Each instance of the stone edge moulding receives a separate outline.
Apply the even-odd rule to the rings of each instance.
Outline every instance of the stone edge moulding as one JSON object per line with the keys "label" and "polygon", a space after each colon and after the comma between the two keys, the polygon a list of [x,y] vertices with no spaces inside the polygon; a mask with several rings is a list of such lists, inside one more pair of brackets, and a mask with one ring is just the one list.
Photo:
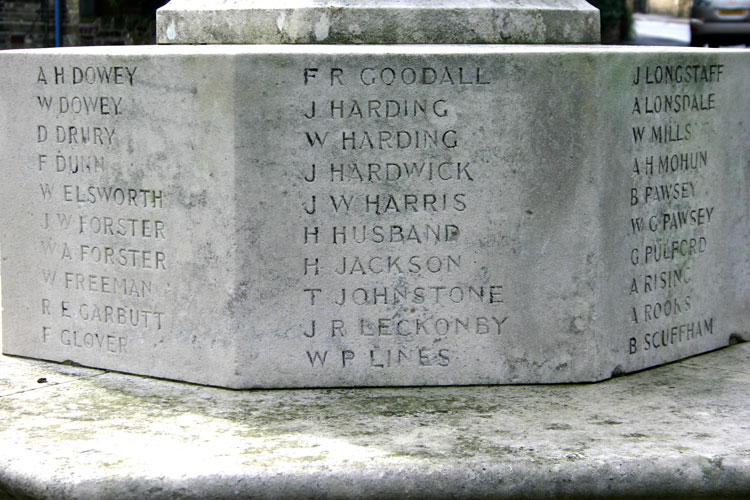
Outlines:
{"label": "stone edge moulding", "polygon": [[208,8],[205,1],[173,0],[157,11],[157,43],[162,44],[467,44],[596,44],[600,42],[599,10],[582,0],[528,0],[522,3],[502,3],[490,0],[421,0],[408,2],[383,0],[324,1],[296,0],[292,2],[267,2],[255,0],[213,1]]}

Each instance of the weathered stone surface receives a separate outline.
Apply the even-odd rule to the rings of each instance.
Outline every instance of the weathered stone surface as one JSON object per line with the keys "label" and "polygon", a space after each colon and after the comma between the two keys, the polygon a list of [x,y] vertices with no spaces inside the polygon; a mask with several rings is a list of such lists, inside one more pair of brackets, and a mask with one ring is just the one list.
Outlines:
{"label": "weathered stone surface", "polygon": [[[750,344],[742,344],[689,360],[594,385],[250,391],[231,391],[93,371],[71,381],[66,367],[0,356],[0,378],[15,392],[0,399],[0,496],[14,494],[9,498],[86,499],[356,498],[455,499],[583,498],[744,499],[750,497],[750,445],[747,438]],[[36,384],[38,376],[48,379],[47,384]]]}
{"label": "weathered stone surface", "polygon": [[157,11],[157,42],[163,44],[306,44],[453,44],[482,43],[592,44],[600,42],[599,11],[583,0],[530,0],[507,2],[492,0],[457,1],[453,0],[300,0],[280,2],[252,0],[223,0],[207,2],[203,0],[173,0]]}
{"label": "weathered stone surface", "polygon": [[423,385],[595,381],[725,346],[733,336],[748,337],[748,116],[750,112],[750,53],[740,50],[490,47],[166,47],[2,52],[1,145],[4,152],[0,177],[4,329],[4,352],[206,384],[239,387]]}

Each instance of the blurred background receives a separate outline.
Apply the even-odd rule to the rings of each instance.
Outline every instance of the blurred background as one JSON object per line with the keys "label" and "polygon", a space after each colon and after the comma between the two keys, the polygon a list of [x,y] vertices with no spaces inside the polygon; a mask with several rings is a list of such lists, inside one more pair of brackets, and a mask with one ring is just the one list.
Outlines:
{"label": "blurred background", "polygon": [[58,46],[148,44],[155,44],[155,11],[168,0],[0,0],[0,49],[37,48]]}
{"label": "blurred background", "polygon": [[[155,43],[155,11],[168,0],[0,0],[0,49],[34,48],[59,46],[149,44]],[[588,0],[601,11],[602,44],[702,46],[746,46],[750,41],[750,0]]]}

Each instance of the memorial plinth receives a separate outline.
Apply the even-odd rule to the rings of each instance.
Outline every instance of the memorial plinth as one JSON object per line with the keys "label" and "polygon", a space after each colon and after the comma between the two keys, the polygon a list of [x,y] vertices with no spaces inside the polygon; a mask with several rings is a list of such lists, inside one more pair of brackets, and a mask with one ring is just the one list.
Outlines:
{"label": "memorial plinth", "polygon": [[157,11],[157,39],[160,44],[417,44],[489,43],[528,44],[591,44],[600,42],[599,11],[583,0],[533,0],[500,2],[496,0],[295,0],[291,1],[223,0],[208,2],[201,0],[173,0]]}
{"label": "memorial plinth", "polygon": [[0,143],[4,153],[0,173],[4,353],[234,388],[592,382],[711,350],[747,336],[750,321],[747,122],[750,115],[750,53],[740,50],[506,46],[175,46],[1,52]]}

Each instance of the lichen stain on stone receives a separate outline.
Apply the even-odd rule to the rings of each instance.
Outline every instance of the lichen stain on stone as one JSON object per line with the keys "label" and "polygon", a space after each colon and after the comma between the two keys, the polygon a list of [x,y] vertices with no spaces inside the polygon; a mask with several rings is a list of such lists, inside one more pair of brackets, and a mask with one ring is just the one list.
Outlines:
{"label": "lichen stain on stone", "polygon": [[564,362],[557,365],[552,369],[555,371],[560,371],[565,372],[569,370],[571,366],[566,362]]}
{"label": "lichen stain on stone", "polygon": [[176,29],[174,21],[172,21],[168,26],[166,30],[166,34],[168,39],[173,41],[176,37]]}
{"label": "lichen stain on stone", "polygon": [[703,476],[705,480],[709,480],[724,474],[723,458],[719,457],[707,459],[707,464],[701,464],[701,471]]}
{"label": "lichen stain on stone", "polygon": [[606,419],[604,420],[591,422],[594,424],[597,425],[621,425],[623,422],[611,419]]}
{"label": "lichen stain on stone", "polygon": [[231,292],[230,297],[226,304],[226,309],[229,314],[233,315],[241,311],[243,305],[247,302],[249,294],[249,289],[250,285],[249,281],[245,280],[238,283],[237,287]]}
{"label": "lichen stain on stone", "polygon": [[587,325],[587,321],[581,316],[576,316],[571,319],[571,321],[569,329],[570,333],[576,334],[580,334],[584,333]]}
{"label": "lichen stain on stone", "polygon": [[636,432],[632,433],[622,434],[620,435],[627,438],[633,438],[637,439],[648,438],[648,435],[642,433]]}
{"label": "lichen stain on stone", "polygon": [[519,448],[505,445],[494,444],[483,437],[469,436],[460,435],[456,439],[456,445],[451,451],[449,456],[459,458],[468,458],[473,457],[479,454],[484,455],[489,455],[497,457],[502,456],[517,455],[523,452]]}
{"label": "lichen stain on stone", "polygon": [[315,25],[314,30],[314,34],[317,41],[322,41],[328,38],[330,30],[330,19],[326,13],[322,13],[319,20]]}
{"label": "lichen stain on stone", "polygon": [[274,38],[270,43],[281,43],[297,42],[299,41],[300,33],[300,27],[305,25],[304,16],[300,11],[290,10],[281,11],[276,18],[276,25],[278,33],[278,38]]}
{"label": "lichen stain on stone", "polygon": [[552,422],[545,427],[546,430],[571,430],[572,428],[569,424]]}
{"label": "lichen stain on stone", "polygon": [[286,12],[282,11],[278,16],[276,20],[276,22],[277,28],[279,32],[283,32],[285,28],[286,16]]}

